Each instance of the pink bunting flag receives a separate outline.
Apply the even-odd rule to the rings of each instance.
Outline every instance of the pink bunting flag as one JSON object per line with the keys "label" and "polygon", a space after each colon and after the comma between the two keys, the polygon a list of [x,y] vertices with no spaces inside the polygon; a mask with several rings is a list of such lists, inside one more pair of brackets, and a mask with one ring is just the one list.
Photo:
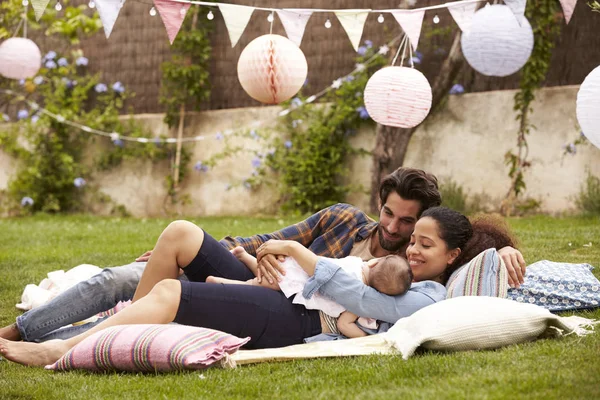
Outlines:
{"label": "pink bunting flag", "polygon": [[465,34],[469,32],[471,27],[473,16],[477,7],[478,7],[478,3],[468,3],[466,4],[460,4],[448,6],[448,10],[455,21],[461,30]]}
{"label": "pink bunting flag", "polygon": [[187,3],[179,3],[168,0],[154,0],[155,5],[165,26],[170,42],[172,45],[180,29],[191,4]]}
{"label": "pink bunting flag", "polygon": [[511,10],[517,19],[519,25],[522,25],[522,22],[525,17],[524,16],[526,5],[527,0],[504,0],[504,2]]}
{"label": "pink bunting flag", "polygon": [[313,12],[312,10],[296,9],[285,9],[276,11],[283,25],[288,38],[298,46],[300,46],[305,30],[307,23]]}
{"label": "pink bunting flag", "polygon": [[574,11],[575,5],[576,7],[577,0],[560,0],[560,1],[563,11],[564,16],[567,24],[569,24],[571,18]]}
{"label": "pink bunting flag", "polygon": [[408,37],[413,48],[416,52],[420,36],[422,24],[424,16],[424,10],[399,10],[397,11],[393,11],[392,14],[403,30]]}

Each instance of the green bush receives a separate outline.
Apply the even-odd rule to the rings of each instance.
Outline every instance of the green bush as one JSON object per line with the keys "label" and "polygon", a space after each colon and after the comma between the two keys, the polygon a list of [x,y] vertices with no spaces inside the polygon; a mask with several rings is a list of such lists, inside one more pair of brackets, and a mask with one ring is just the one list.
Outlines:
{"label": "green bush", "polygon": [[588,171],[585,183],[581,185],[581,189],[576,198],[575,202],[579,210],[585,214],[600,215],[600,178],[593,175]]}
{"label": "green bush", "polygon": [[466,214],[468,210],[468,194],[464,191],[463,187],[453,180],[451,179],[447,179],[440,182],[439,187],[440,192],[442,196],[442,205],[464,214]]}

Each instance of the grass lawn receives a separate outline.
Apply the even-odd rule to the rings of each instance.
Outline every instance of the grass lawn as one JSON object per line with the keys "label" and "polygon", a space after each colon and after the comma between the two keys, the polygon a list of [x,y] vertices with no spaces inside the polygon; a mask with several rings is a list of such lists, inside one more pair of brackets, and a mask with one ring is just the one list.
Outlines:
{"label": "grass lawn", "polygon": [[[407,361],[395,356],[375,356],[277,363],[243,366],[233,370],[210,369],[205,371],[168,374],[93,374],[81,372],[55,373],[38,368],[28,368],[0,360],[0,399],[122,399],[273,398],[297,399],[380,398],[454,398],[501,399],[505,398],[550,399],[600,399],[600,331],[589,336],[542,340],[492,351],[454,353],[450,354],[422,352]],[[73,216],[65,217],[37,216],[29,218],[0,220],[0,325],[13,323],[18,312],[14,307],[27,283],[38,283],[50,270],[67,269],[86,262],[104,267],[125,264],[151,247],[168,221],[156,219],[143,220]],[[596,266],[595,274],[600,278],[600,218],[573,218],[557,219],[539,216],[509,221],[521,241],[520,247],[529,263],[542,259],[570,262],[586,262]],[[295,221],[290,219],[206,218],[194,220],[216,237],[232,234],[241,235],[272,231]],[[600,320],[600,310],[576,314]]]}

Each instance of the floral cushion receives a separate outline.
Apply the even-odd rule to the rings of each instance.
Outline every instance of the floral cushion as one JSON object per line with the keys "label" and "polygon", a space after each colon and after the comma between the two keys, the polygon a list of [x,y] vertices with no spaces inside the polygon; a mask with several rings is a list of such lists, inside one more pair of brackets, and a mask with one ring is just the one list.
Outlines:
{"label": "floral cushion", "polygon": [[79,369],[94,371],[111,371],[160,372],[189,369],[204,369],[233,353],[251,338],[244,339],[222,332],[211,329],[172,324],[170,325],[124,325],[107,328],[88,337],[69,351],[55,363],[45,368],[60,371]]}
{"label": "floral cushion", "polygon": [[592,273],[593,267],[588,264],[576,264],[552,262],[547,260],[542,260],[527,267],[524,283],[517,289],[508,289],[508,298],[514,301],[539,305],[553,312],[582,309],[598,308],[600,304],[600,282]]}

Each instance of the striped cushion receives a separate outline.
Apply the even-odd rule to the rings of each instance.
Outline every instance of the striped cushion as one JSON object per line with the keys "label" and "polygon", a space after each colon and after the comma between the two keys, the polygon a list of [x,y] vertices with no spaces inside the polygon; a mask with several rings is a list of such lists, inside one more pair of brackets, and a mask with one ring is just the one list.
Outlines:
{"label": "striped cushion", "polygon": [[60,371],[79,369],[94,371],[122,371],[159,372],[190,369],[204,369],[233,353],[251,338],[242,339],[229,334],[211,329],[171,324],[173,325],[124,325],[107,328],[88,337],[69,351],[54,364],[45,368]]}
{"label": "striped cushion", "polygon": [[508,289],[508,273],[503,261],[494,248],[485,250],[468,263],[456,270],[450,277],[446,285],[447,291],[447,299],[462,296],[486,296],[506,298]]}

